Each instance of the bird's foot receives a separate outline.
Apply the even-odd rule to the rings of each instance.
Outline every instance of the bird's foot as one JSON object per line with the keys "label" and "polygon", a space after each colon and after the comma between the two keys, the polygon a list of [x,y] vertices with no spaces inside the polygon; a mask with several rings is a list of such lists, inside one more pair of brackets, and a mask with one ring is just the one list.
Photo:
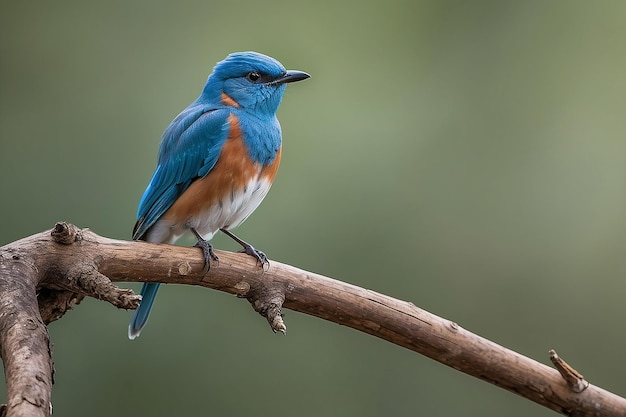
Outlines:
{"label": "bird's foot", "polygon": [[266,265],[269,269],[270,264],[268,259],[264,252],[256,249],[251,245],[238,237],[231,232],[225,229],[220,229],[222,232],[234,240],[242,246],[243,250],[240,251],[240,253],[244,253],[257,259],[258,262],[264,269]]}
{"label": "bird's foot", "polygon": [[242,243],[243,249],[239,253],[244,253],[257,259],[257,260],[262,267],[265,268],[265,266],[269,267],[269,261],[265,253],[261,251],[256,249],[251,245],[245,242]]}
{"label": "bird's foot", "polygon": [[193,247],[198,247],[202,249],[204,257],[205,263],[204,269],[204,273],[207,273],[210,269],[211,265],[211,261],[218,262],[219,264],[219,259],[215,253],[212,245],[199,234],[194,228],[191,229],[197,239],[197,243]]}

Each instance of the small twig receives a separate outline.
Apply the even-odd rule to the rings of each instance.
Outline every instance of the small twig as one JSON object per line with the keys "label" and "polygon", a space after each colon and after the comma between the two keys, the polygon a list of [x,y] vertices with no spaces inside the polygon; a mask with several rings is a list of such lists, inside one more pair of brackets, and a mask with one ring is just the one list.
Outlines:
{"label": "small twig", "polygon": [[266,318],[273,332],[285,335],[287,329],[283,319],[282,307],[285,300],[285,293],[281,285],[260,285],[253,290],[249,282],[242,280],[235,285],[236,293],[237,297],[242,298],[246,298],[250,303],[254,310],[262,316]]}
{"label": "small twig", "polygon": [[549,352],[550,359],[554,365],[566,382],[572,391],[579,393],[585,390],[589,386],[589,382],[585,380],[582,374],[577,371],[566,362],[560,358],[554,349],[551,349]]}
{"label": "small twig", "polygon": [[113,284],[109,278],[102,274],[97,270],[95,265],[90,264],[78,264],[68,270],[66,274],[67,284],[66,289],[73,290],[91,297],[109,302],[118,308],[127,309],[137,309],[141,300],[141,296],[134,294],[132,290],[120,288]]}
{"label": "small twig", "polygon": [[274,333],[278,332],[286,336],[286,331],[287,329],[283,319],[283,314],[281,309],[282,305],[282,301],[280,304],[270,303],[264,311],[265,312],[258,312],[262,315],[265,316],[272,329]]}
{"label": "small twig", "polygon": [[[69,268],[62,279],[57,279],[55,282],[63,291],[53,295],[58,298],[60,294],[67,292],[76,294],[73,300],[70,295],[69,308],[78,303],[86,295],[97,299],[104,300],[119,308],[128,309],[136,309],[141,301],[141,296],[134,294],[132,290],[120,288],[113,284],[109,278],[99,272],[96,265],[92,262],[77,262]],[[70,245],[82,239],[82,231],[72,224],[64,222],[58,222],[50,233],[55,242],[66,245]],[[54,319],[60,318],[67,309],[57,310],[57,315]]]}

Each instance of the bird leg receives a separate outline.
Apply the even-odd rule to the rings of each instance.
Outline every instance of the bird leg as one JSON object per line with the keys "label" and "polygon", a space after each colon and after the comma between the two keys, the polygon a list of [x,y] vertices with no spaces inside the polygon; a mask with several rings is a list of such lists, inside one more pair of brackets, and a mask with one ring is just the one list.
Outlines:
{"label": "bird leg", "polygon": [[205,273],[210,270],[210,264],[211,260],[216,261],[214,262],[219,262],[219,258],[214,254],[213,246],[198,233],[194,228],[189,228],[193,233],[197,239],[197,243],[194,246],[202,249],[204,255],[205,263]]}
{"label": "bird leg", "polygon": [[222,227],[221,231],[225,234],[231,238],[243,247],[242,253],[245,253],[257,259],[263,268],[266,264],[269,268],[269,262],[265,253],[261,251],[256,249],[251,245],[238,237],[231,232],[223,228]]}

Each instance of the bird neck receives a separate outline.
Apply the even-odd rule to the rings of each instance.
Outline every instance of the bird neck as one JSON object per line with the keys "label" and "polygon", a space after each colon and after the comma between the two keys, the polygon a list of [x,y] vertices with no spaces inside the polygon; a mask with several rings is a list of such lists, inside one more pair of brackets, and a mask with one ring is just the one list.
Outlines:
{"label": "bird neck", "polygon": [[272,163],[281,147],[281,128],[275,114],[270,117],[261,116],[258,114],[249,112],[242,109],[232,109],[231,113],[236,116],[243,134],[243,138],[249,151],[249,155],[255,163],[257,162],[264,166]]}

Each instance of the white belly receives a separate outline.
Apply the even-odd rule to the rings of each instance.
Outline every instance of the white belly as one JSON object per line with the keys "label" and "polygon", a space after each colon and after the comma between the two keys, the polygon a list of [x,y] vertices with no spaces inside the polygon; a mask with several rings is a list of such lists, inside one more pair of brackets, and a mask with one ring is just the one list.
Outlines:
{"label": "white belly", "polygon": [[161,242],[173,243],[179,238],[190,228],[196,229],[206,240],[210,240],[220,228],[231,229],[242,223],[260,204],[269,191],[271,184],[268,179],[257,177],[249,182],[247,186],[239,190],[233,190],[230,194],[225,196],[215,204],[202,211],[196,216],[190,219],[184,224],[173,224],[169,221],[160,219],[152,226],[147,234],[147,241],[156,243]]}
{"label": "white belly", "polygon": [[234,228],[246,220],[259,205],[267,194],[272,184],[266,179],[255,178],[243,189],[237,191],[233,191],[217,203],[203,212],[196,218],[191,220],[189,227],[195,227],[197,231],[207,239],[210,239],[216,231],[222,228],[229,229]]}

